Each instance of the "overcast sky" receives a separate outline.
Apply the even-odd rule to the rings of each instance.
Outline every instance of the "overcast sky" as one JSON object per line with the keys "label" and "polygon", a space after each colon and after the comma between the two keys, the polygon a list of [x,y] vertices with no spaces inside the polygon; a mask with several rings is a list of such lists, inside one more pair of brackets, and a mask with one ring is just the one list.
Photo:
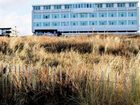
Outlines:
{"label": "overcast sky", "polygon": [[[0,0],[0,27],[12,27],[17,26],[17,28],[22,35],[32,34],[31,29],[31,17],[32,5],[37,4],[41,4],[54,3],[52,4],[56,3],[60,3],[75,2],[80,2],[84,1],[85,2],[90,1],[88,2],[93,1],[91,2],[98,1],[96,0]],[[100,2],[101,1],[119,1],[117,0],[98,0]],[[130,0],[120,0],[123,1],[128,1]],[[135,1],[136,0],[132,0],[130,1]]]}

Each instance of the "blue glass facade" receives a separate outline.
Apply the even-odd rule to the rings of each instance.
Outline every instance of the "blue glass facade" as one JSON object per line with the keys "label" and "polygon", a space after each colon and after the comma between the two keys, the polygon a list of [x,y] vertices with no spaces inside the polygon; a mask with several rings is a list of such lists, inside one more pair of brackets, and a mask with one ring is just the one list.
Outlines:
{"label": "blue glass facade", "polygon": [[[132,17],[136,17],[137,15],[138,14],[134,11],[132,12],[117,12],[119,13],[115,12],[101,13],[74,13],[68,14],[70,13],[55,14],[57,13],[53,14],[34,14],[33,17],[35,19],[41,19],[39,20],[43,19],[47,20],[52,19],[68,19],[75,18],[84,19],[89,18],[87,19],[91,18],[89,19],[94,18],[92,19],[97,18],[104,18],[104,19],[106,18],[108,21],[109,22],[106,22],[96,21],[96,24],[94,20],[93,22],[91,21],[84,21],[87,23],[84,25],[94,25],[92,24],[97,25],[121,25],[122,22],[123,25],[126,25],[128,24],[128,22],[124,22],[124,24],[123,23],[122,21],[120,24],[120,20],[119,23],[117,19],[112,21],[109,21],[108,19],[108,18],[112,18],[115,17],[113,18],[120,17],[120,18],[123,17],[121,18],[125,17],[127,18]],[[56,26],[61,26],[61,24],[57,25],[55,25]],[[75,24],[78,25],[79,21],[77,20],[78,23]],[[135,21],[136,24],[137,20],[136,20],[132,20]],[[52,25],[47,25],[47,26],[51,26]],[[65,26],[69,26],[68,24]],[[64,26],[63,23],[62,26]],[[126,19],[125,21],[127,21]],[[41,26],[40,24],[39,26]],[[54,23],[53,25],[54,26]]]}
{"label": "blue glass facade", "polygon": [[118,20],[120,21],[114,20],[111,20],[107,21],[75,21],[65,22],[61,22],[61,25],[60,22],[34,22],[34,26],[40,27],[43,26],[88,26],[103,25],[136,25],[137,24],[137,20],[127,20],[129,21],[125,20]]}
{"label": "blue glass facade", "polygon": [[[97,26],[98,28],[99,26],[99,31],[102,26],[102,29],[106,28],[110,26],[113,27],[118,27],[121,31],[124,27],[125,29],[125,31],[128,27],[133,26],[138,27],[139,20],[138,19],[139,13],[138,15],[137,5],[138,7],[137,2],[124,2],[120,3],[116,2],[118,3],[78,3],[74,4],[50,5],[37,6],[33,6],[33,13],[32,17],[33,21],[33,28],[42,28],[43,30],[43,27],[52,29],[52,27],[59,28],[64,28],[69,27],[66,29],[70,29],[77,26],[77,30],[78,29],[81,29],[79,27],[86,27],[91,30],[94,26],[95,30]],[[122,27],[122,28],[119,27],[123,26]],[[106,29],[109,30],[109,29],[110,28]],[[114,28],[110,29],[113,30],[113,29]]]}
{"label": "blue glass facade", "polygon": [[64,18],[98,18],[105,17],[103,18],[107,17],[105,18],[112,17],[136,17],[137,16],[137,12],[135,11],[127,12],[125,11],[121,12],[123,11],[119,11],[117,12],[104,12],[98,13],[100,12],[94,13],[58,13],[60,14],[56,13],[42,14],[41,12],[40,14],[38,13],[33,15],[33,19],[43,19],[41,18],[46,19],[48,19],[53,18],[51,19]]}

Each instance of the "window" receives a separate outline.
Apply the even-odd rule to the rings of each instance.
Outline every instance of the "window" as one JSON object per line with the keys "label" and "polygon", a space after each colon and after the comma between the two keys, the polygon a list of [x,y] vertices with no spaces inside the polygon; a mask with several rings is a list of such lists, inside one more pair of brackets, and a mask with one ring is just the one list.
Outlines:
{"label": "window", "polygon": [[136,25],[137,23],[137,21],[135,20],[128,20],[128,25]]}
{"label": "window", "polygon": [[126,17],[127,15],[127,13],[125,12],[119,12],[118,15],[118,17]]}
{"label": "window", "polygon": [[91,4],[87,4],[87,8],[91,8],[93,6]]}
{"label": "window", "polygon": [[95,4],[91,4],[91,8],[95,8]]}
{"label": "window", "polygon": [[51,6],[49,5],[47,6],[43,6],[43,9],[46,10],[50,10],[51,8]]}
{"label": "window", "polygon": [[91,21],[90,20],[89,25],[97,25],[97,21]]}
{"label": "window", "polygon": [[60,26],[60,22],[52,22],[52,26]]}
{"label": "window", "polygon": [[75,4],[75,8],[78,8],[78,4]]}
{"label": "window", "polygon": [[69,26],[69,22],[61,22],[61,26]]}
{"label": "window", "polygon": [[84,4],[80,4],[80,8],[84,8]]}
{"label": "window", "polygon": [[87,8],[91,8],[91,4],[83,4],[84,6],[82,7]]}
{"label": "window", "polygon": [[40,10],[40,6],[33,6],[33,10]]}
{"label": "window", "polygon": [[78,24],[78,22],[71,22],[71,24],[70,22],[71,26],[77,26]]}
{"label": "window", "polygon": [[99,25],[107,25],[107,21],[99,21]]}
{"label": "window", "polygon": [[136,7],[136,3],[129,3],[129,7]]}
{"label": "window", "polygon": [[127,21],[125,20],[121,20],[117,23],[120,25],[127,25]]}
{"label": "window", "polygon": [[95,4],[95,7],[98,8],[102,8],[104,6],[101,4]]}
{"label": "window", "polygon": [[73,8],[77,8],[77,4],[73,4],[72,6]]}
{"label": "window", "polygon": [[41,14],[34,14],[33,17],[35,19],[41,19]]}
{"label": "window", "polygon": [[128,16],[131,17],[136,17],[137,15],[137,13],[135,12],[128,12]]}
{"label": "window", "polygon": [[52,14],[52,18],[55,19],[59,18],[59,14]]}
{"label": "window", "polygon": [[80,24],[81,26],[85,26],[89,24],[88,23],[87,21],[81,21]]}
{"label": "window", "polygon": [[97,13],[90,13],[89,16],[90,17],[92,18],[97,17]]}
{"label": "window", "polygon": [[35,22],[32,24],[36,27],[41,27],[42,25],[42,23],[40,22]]}
{"label": "window", "polygon": [[77,4],[77,8],[81,8],[81,4]]}
{"label": "window", "polygon": [[71,13],[71,18],[78,18],[78,14],[74,13],[72,15]]}
{"label": "window", "polygon": [[99,17],[107,17],[107,13],[99,13]]}
{"label": "window", "polygon": [[72,5],[67,5],[69,4],[65,5],[64,4],[65,9],[71,9],[72,7]]}
{"label": "window", "polygon": [[113,3],[107,3],[106,6],[107,8],[111,8],[115,6],[114,5]]}
{"label": "window", "polygon": [[84,4],[84,8],[87,8],[87,4]]}
{"label": "window", "polygon": [[61,5],[54,5],[54,9],[61,9]]}
{"label": "window", "polygon": [[43,19],[49,19],[50,17],[50,15],[49,14],[45,14],[44,16],[43,14]]}
{"label": "window", "polygon": [[117,25],[117,21],[113,20],[112,21],[108,21],[108,24],[111,25]]}
{"label": "window", "polygon": [[43,26],[50,26],[50,22],[45,22],[44,21]]}
{"label": "window", "polygon": [[109,12],[108,15],[108,17],[117,17],[117,13],[113,12]]}
{"label": "window", "polygon": [[87,18],[88,16],[88,14],[86,13],[80,13],[79,16],[80,14],[80,18]]}
{"label": "window", "polygon": [[61,18],[69,18],[69,14],[61,14]]}
{"label": "window", "polygon": [[118,3],[117,6],[120,7],[125,7],[125,3]]}

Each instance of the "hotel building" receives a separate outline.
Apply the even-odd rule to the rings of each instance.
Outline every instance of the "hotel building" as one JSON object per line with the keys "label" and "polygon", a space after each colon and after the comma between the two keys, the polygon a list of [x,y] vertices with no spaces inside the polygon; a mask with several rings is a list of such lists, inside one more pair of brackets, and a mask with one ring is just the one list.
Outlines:
{"label": "hotel building", "polygon": [[120,32],[137,32],[139,29],[139,12],[138,1],[116,2],[118,1],[114,2],[97,2],[99,3],[91,2],[86,2],[88,3],[83,2],[79,3],[55,4],[33,5],[32,16],[32,31],[34,34],[41,35],[49,33],[54,33],[61,34],[59,33],[66,34],[83,33],[102,32],[113,32],[111,33]]}

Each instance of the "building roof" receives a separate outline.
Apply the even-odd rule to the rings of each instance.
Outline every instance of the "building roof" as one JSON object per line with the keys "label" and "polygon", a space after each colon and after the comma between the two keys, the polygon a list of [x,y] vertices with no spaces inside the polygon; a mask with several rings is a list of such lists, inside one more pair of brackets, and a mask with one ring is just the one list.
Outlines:
{"label": "building roof", "polygon": [[11,28],[0,28],[0,30],[9,30],[13,28]]}
{"label": "building roof", "polygon": [[85,1],[75,2],[76,1],[69,2],[63,3],[65,2],[60,3],[62,2],[58,3],[52,3],[54,2],[50,3],[45,3],[45,2],[41,4],[36,4],[32,6],[38,6],[51,5],[60,5],[73,4],[87,3],[96,3],[94,4],[99,3],[124,3],[128,2],[126,3],[131,2],[137,2],[138,4],[139,0],[126,0],[128,1],[124,0],[126,1],[122,0],[112,1],[113,0],[105,1],[91,1],[83,0]]}

